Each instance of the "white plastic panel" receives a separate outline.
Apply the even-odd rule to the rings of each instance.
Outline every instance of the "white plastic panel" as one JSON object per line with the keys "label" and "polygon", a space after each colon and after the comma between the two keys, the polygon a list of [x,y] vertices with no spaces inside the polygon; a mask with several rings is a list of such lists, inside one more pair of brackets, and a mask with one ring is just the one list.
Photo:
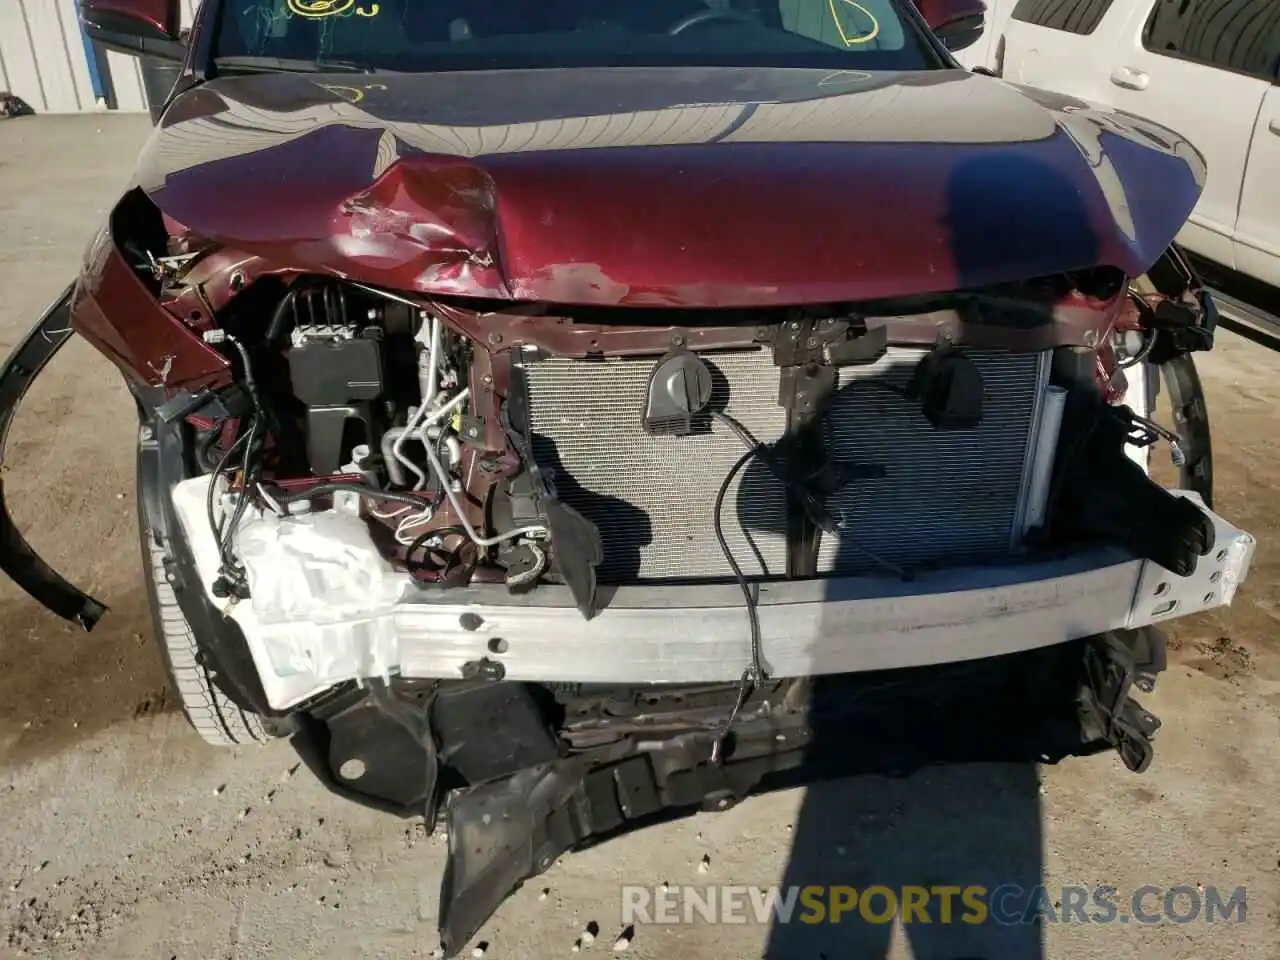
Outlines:
{"label": "white plastic panel", "polygon": [[[331,514],[283,519],[250,516],[240,537],[255,596],[226,609],[243,631],[270,704],[285,709],[341,681],[378,676],[461,677],[466,663],[497,657],[512,680],[618,683],[732,682],[738,679],[750,653],[745,615],[737,585],[620,587],[594,620],[583,620],[564,587],[545,586],[517,598],[498,585],[443,591],[421,589],[381,560],[361,520],[351,515]],[[1228,604],[1246,576],[1255,545],[1252,537],[1208,511],[1215,525],[1216,548],[1187,579],[1111,549],[1032,563],[949,569],[923,575],[911,582],[885,577],[836,578],[764,585],[759,604],[764,656],[772,676],[818,675],[952,662],[1030,649],[1118,628],[1135,627]],[[206,477],[179,483],[173,500],[211,601],[217,569],[217,547],[205,513]]]}

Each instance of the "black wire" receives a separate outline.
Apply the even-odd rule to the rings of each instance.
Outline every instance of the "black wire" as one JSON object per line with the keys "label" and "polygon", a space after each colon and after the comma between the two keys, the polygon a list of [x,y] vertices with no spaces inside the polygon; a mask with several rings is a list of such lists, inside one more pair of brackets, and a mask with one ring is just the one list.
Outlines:
{"label": "black wire", "polygon": [[223,421],[219,421],[214,424],[205,437],[197,446],[197,460],[200,466],[207,471],[212,469],[216,462],[211,460],[212,451],[221,437]]}
{"label": "black wire", "polygon": [[852,381],[840,389],[839,393],[858,388],[867,389],[875,389],[892,395],[900,399],[909,399],[906,388],[876,380],[864,379]]}
{"label": "black wire", "polygon": [[742,423],[732,416],[726,413],[717,411],[712,414],[714,418],[726,424],[734,432],[754,456],[758,455],[761,460],[775,477],[785,486],[794,488],[792,480],[784,469],[772,456],[770,450],[755,437]]}
{"label": "black wire", "polygon": [[221,546],[221,556],[224,564],[235,565],[229,554],[231,540],[248,506],[247,492],[256,480],[258,471],[252,461],[260,427],[260,418],[255,415],[246,434],[247,439],[240,467],[243,478],[242,494],[238,499],[233,513],[227,524],[227,529]]}
{"label": "black wire", "polygon": [[[712,763],[721,763],[723,746],[751,692],[768,677],[763,661],[762,638],[755,593],[733,554],[723,530],[722,515],[724,499],[733,480],[748,462],[763,452],[765,448],[757,442],[740,457],[725,475],[715,499],[713,510],[713,529],[720,548],[735,577],[744,597],[750,630],[751,661],[740,679],[738,697],[724,726],[713,743],[711,758]],[[739,424],[744,440],[752,435]],[[737,422],[725,415],[719,415],[732,424]]]}
{"label": "black wire", "polygon": [[1146,360],[1152,351],[1158,336],[1158,330],[1147,330],[1143,344],[1137,353],[1117,363],[1119,369],[1129,369]]}
{"label": "black wire", "polygon": [[732,429],[748,448],[756,448],[762,446],[757,438],[743,424],[730,414],[720,411],[716,411],[711,414],[715,419],[720,420]]}
{"label": "black wire", "polygon": [[[1158,336],[1158,330],[1150,327],[1142,331],[1147,335],[1143,344],[1135,355],[1117,363],[1118,369],[1126,369],[1136,365],[1146,359],[1153,349]],[[1129,293],[1129,297],[1137,307],[1139,313],[1146,318],[1154,315],[1154,311],[1142,298],[1139,294],[1131,289]]]}
{"label": "black wire", "polygon": [[713,528],[718,544],[744,595],[751,632],[752,673],[762,678],[764,674],[761,649],[761,630],[757,613],[755,596],[745,575],[733,554],[723,530],[722,515],[724,499],[733,480],[745,465],[761,451],[762,447],[757,445],[744,453],[728,471],[719,488],[713,507]]}
{"label": "black wire", "polygon": [[[258,472],[255,464],[251,463],[262,418],[255,416],[243,437],[246,441],[245,452],[241,462],[240,470],[243,475],[242,488],[230,518],[224,516],[217,530],[219,561],[218,575],[231,586],[243,586],[245,582],[245,571],[232,552],[234,536],[249,505],[249,491],[257,480]],[[212,475],[210,485],[211,492],[221,471]]]}
{"label": "black wire", "polygon": [[[435,445],[435,452],[438,460],[445,463],[445,451],[450,431],[446,429],[442,429]],[[438,488],[434,505],[437,509],[446,498],[445,483],[441,478],[435,478]],[[450,463],[446,472],[451,473],[454,465]]]}
{"label": "black wire", "polygon": [[264,409],[253,373],[249,355],[247,349],[239,339],[233,336],[228,338],[240,355],[242,362],[245,386],[255,410],[255,417],[262,416]]}
{"label": "black wire", "polygon": [[224,527],[220,525],[214,514],[214,496],[217,479],[225,469],[231,458],[244,442],[245,443],[251,435],[247,432],[239,436],[221,457],[212,472],[206,498],[207,519],[216,541],[220,544]]}
{"label": "black wire", "polygon": [[[248,350],[237,337],[228,337],[242,360],[244,383],[255,410],[249,428],[232,446],[224,456],[212,475],[206,505],[208,516],[218,542],[220,565],[218,575],[235,583],[243,583],[244,574],[243,569],[232,554],[232,542],[249,504],[248,492],[258,480],[260,462],[256,458],[258,437],[266,418],[265,410],[254,374]],[[243,477],[243,488],[231,516],[219,525],[213,522],[213,493],[217,478],[221,475],[233,453],[242,443],[246,444],[240,466]]]}
{"label": "black wire", "polygon": [[757,455],[777,480],[799,498],[817,526],[825,530],[830,526],[819,517],[824,510],[811,493],[802,483],[798,483],[788,470],[779,463],[769,448],[763,444],[742,424],[733,417],[724,412],[714,412],[713,416],[730,427],[743,443]]}
{"label": "black wire", "polygon": [[[749,461],[758,456],[784,485],[791,486],[791,481],[781,466],[774,460],[769,451],[739,420],[722,411],[714,411],[711,416],[726,424],[749,449],[732,465],[721,484],[713,506],[713,529],[720,548],[735,577],[744,597],[750,630],[751,661],[740,679],[738,696],[726,722],[713,743],[711,762],[721,763],[724,744],[752,692],[768,678],[764,662],[762,646],[762,632],[759,619],[757,598],[732,552],[723,530],[722,515],[723,503],[729,487],[736,476]],[[900,398],[905,397],[905,391],[894,386],[873,381],[854,381],[853,386],[878,387]]]}
{"label": "black wire", "polygon": [[1177,445],[1180,439],[1176,433],[1151,419],[1140,415],[1130,410],[1130,416],[1133,421],[1145,428],[1157,438],[1164,440],[1172,445]]}
{"label": "black wire", "polygon": [[[429,539],[451,535],[460,535],[469,543],[469,537],[464,527],[453,525],[427,531],[416,538],[406,550],[405,557],[406,566],[411,572],[414,568],[412,561],[413,554],[424,547]],[[461,565],[460,548],[450,551],[441,551],[449,557],[446,563],[435,571],[444,576],[457,566]]]}

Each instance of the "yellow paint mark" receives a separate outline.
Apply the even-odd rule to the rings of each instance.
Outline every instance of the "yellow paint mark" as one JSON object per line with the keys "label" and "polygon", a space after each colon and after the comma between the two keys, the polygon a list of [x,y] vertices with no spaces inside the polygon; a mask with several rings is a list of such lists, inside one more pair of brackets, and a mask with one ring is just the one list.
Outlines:
{"label": "yellow paint mark", "polygon": [[355,4],[357,0],[287,0],[287,6],[290,12],[302,17],[318,19],[346,14]]}
{"label": "yellow paint mark", "polygon": [[352,104],[358,104],[364,99],[365,94],[362,88],[341,85],[319,84],[321,88],[347,101]]}
{"label": "yellow paint mark", "polygon": [[387,91],[387,85],[380,83],[373,83],[360,86],[355,86],[332,84],[317,84],[323,89],[353,104],[359,104],[365,97],[366,91]]}
{"label": "yellow paint mark", "polygon": [[[864,6],[856,0],[828,0],[829,7],[838,35],[846,47],[870,42],[877,37],[880,31],[880,25],[877,18]],[[852,11],[845,11],[846,15],[852,16],[853,12],[858,12],[870,21],[870,28],[868,32],[861,34],[850,35],[845,28],[841,13],[844,7],[852,8]]]}
{"label": "yellow paint mark", "polygon": [[375,2],[365,5],[356,6],[357,0],[287,0],[287,7],[290,12],[298,16],[311,19],[320,19],[350,15],[353,9],[356,16],[370,18],[378,16],[381,11],[380,4]]}

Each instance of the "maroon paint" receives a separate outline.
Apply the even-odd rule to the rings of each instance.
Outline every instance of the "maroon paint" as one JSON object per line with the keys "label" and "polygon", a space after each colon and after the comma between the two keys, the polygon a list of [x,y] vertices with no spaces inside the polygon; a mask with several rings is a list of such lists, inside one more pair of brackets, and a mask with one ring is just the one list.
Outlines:
{"label": "maroon paint", "polygon": [[[971,289],[1101,265],[1140,275],[1164,251],[1197,199],[1204,172],[1199,155],[1171,132],[1052,95],[957,71],[849,75],[811,70],[629,69],[319,77],[281,74],[218,80],[178,97],[144,151],[137,180],[175,227],[248,258],[252,273],[327,273],[408,292],[571,305],[753,308],[875,300]],[[169,383],[206,382],[225,375],[225,363],[189,329],[158,308],[118,256],[91,269],[84,286],[109,292],[116,303],[77,311],[77,325],[114,359],[152,380],[171,356]],[[1134,226],[1126,236],[1101,183],[1119,181]],[[560,135],[553,148],[520,148],[529,131],[583,130],[577,142]],[[608,128],[636,124],[624,147],[598,147],[602,124],[589,118],[610,117]],[[217,275],[204,289],[229,297],[227,276]],[[1090,142],[1111,162],[1102,178]],[[996,126],[1004,140],[979,143]]]}
{"label": "maroon paint", "polygon": [[[1198,172],[1184,159],[1131,140],[1126,149],[1144,152],[1140,181],[1126,180],[1138,230],[1134,240],[1120,234],[1089,161],[1041,105],[994,79],[947,72],[876,77],[866,92],[893,85],[913,98],[901,141],[859,142],[856,123],[839,124],[839,107],[857,116],[859,93],[847,85],[824,91],[817,72],[785,71],[796,97],[797,74],[808,77],[807,97],[790,102],[738,100],[744,114],[765,103],[774,114],[770,143],[748,139],[590,149],[588,140],[572,147],[467,157],[402,149],[403,157],[374,179],[379,145],[402,124],[443,123],[450,108],[430,109],[432,77],[386,77],[356,105],[299,77],[266,76],[216,83],[203,92],[228,104],[223,113],[168,125],[152,140],[143,162],[144,186],[165,212],[204,236],[288,268],[330,272],[404,290],[581,304],[747,307],[857,300],[975,287],[1104,263],[1139,274],[1160,254],[1196,201]],[[471,113],[539,116],[537,97],[557,95],[568,77],[532,70],[492,86],[493,73],[476,79]],[[1003,110],[1016,134],[1040,138],[1008,143],[927,142],[931,128],[985,124]],[[830,139],[819,143],[785,132],[819,109],[833,112]],[[258,123],[253,151],[229,157],[217,138],[234,136],[236,122]],[[692,72],[686,89],[672,83],[673,103],[698,103],[702,71]],[[973,96],[929,103],[945,83],[966,83]],[[483,99],[505,90],[502,110]],[[580,101],[592,78],[575,78]],[[254,102],[252,122],[236,97]],[[293,119],[304,109],[311,113],[305,128]],[[457,77],[440,82],[466,91]]]}
{"label": "maroon paint", "polygon": [[986,17],[987,5],[983,0],[914,0],[923,18],[930,27],[935,30],[952,22],[978,16]]}
{"label": "maroon paint", "polygon": [[[772,337],[773,326],[735,325],[670,325],[658,323],[628,324],[624,312],[609,322],[592,322],[561,315],[520,310],[493,312],[477,312],[438,302],[432,308],[459,332],[494,349],[531,345],[552,355],[577,358],[661,355],[677,343],[696,351],[749,348]],[[919,313],[865,317],[869,329],[885,328],[888,341],[900,345],[932,346],[943,333],[955,345],[1034,352],[1064,346],[1090,346],[1104,340],[1127,301],[1123,289],[1108,299],[1096,299],[1071,296],[1058,301],[1027,298],[983,299],[990,308],[998,303],[1003,313],[1011,308],[1036,321],[1015,327],[974,321],[969,310],[951,308]],[[766,321],[773,324],[780,318],[774,315]]]}
{"label": "maroon paint", "polygon": [[231,374],[226,359],[174,316],[163,309],[104,231],[90,247],[72,306],[73,327],[130,377],[152,386],[185,386],[192,389],[226,382]]}
{"label": "maroon paint", "polygon": [[91,20],[98,14],[135,21],[141,25],[172,39],[179,37],[180,19],[178,0],[81,0],[82,19]]}

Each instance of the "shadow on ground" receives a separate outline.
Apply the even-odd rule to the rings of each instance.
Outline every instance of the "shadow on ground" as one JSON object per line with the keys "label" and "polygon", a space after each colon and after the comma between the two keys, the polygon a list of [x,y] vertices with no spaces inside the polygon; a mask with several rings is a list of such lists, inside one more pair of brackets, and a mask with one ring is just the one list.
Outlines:
{"label": "shadow on ground", "polygon": [[0,765],[21,762],[67,748],[115,724],[178,709],[168,691],[162,662],[153,640],[145,594],[140,584],[136,590],[120,597],[106,597],[111,612],[90,635],[60,619],[26,597],[7,596],[0,601]]}
{"label": "shadow on ground", "polygon": [[[1070,663],[1080,655],[1077,643],[1047,650],[950,667],[814,681],[812,771],[829,767],[867,774],[815,783],[808,789],[795,825],[794,841],[783,879],[784,888],[818,886],[829,913],[819,922],[774,923],[765,955],[769,960],[822,957],[873,960],[889,956],[894,935],[908,939],[914,960],[1032,960],[1043,955],[1034,899],[1044,871],[1038,762],[1059,760],[1079,748]],[[829,914],[838,886],[853,906],[835,923]],[[918,910],[905,908],[905,898],[914,896]],[[1058,685],[1044,682],[1053,674],[1063,677]]]}
{"label": "shadow on ground", "polygon": [[[894,927],[901,929],[916,960],[1032,960],[1043,955],[1035,892],[1044,872],[1038,761],[1059,759],[1081,748],[1076,698],[1083,642],[1074,642],[1029,653],[945,667],[846,677],[820,677],[813,680],[809,760],[871,770],[925,771],[895,782],[843,780],[810,788],[799,813],[784,884],[853,887],[863,902],[840,923],[776,923],[765,955],[772,960],[819,957],[878,960],[889,955]],[[995,260],[1016,249],[1026,264],[1060,262],[1065,255],[1094,264],[1101,249],[1091,202],[1060,170],[1015,150],[965,159],[951,171],[945,210],[956,289],[975,288],[1002,268]],[[976,478],[961,468],[939,470],[940,454],[921,476],[913,463],[890,470],[888,492],[913,492],[890,507],[912,518],[924,503],[943,502],[950,523],[935,527],[941,536],[982,528],[989,497],[1002,497],[995,461]],[[861,564],[865,546],[856,527],[841,538],[836,570]],[[881,419],[872,419],[864,445],[869,452],[884,449]],[[964,428],[980,446],[985,415],[978,426]],[[985,385],[984,415],[992,400],[990,385]],[[920,535],[906,518],[904,536]],[[916,897],[915,911],[903,906],[908,895]],[[917,430],[934,429],[920,415]],[[1105,160],[1110,140],[1098,145]]]}

